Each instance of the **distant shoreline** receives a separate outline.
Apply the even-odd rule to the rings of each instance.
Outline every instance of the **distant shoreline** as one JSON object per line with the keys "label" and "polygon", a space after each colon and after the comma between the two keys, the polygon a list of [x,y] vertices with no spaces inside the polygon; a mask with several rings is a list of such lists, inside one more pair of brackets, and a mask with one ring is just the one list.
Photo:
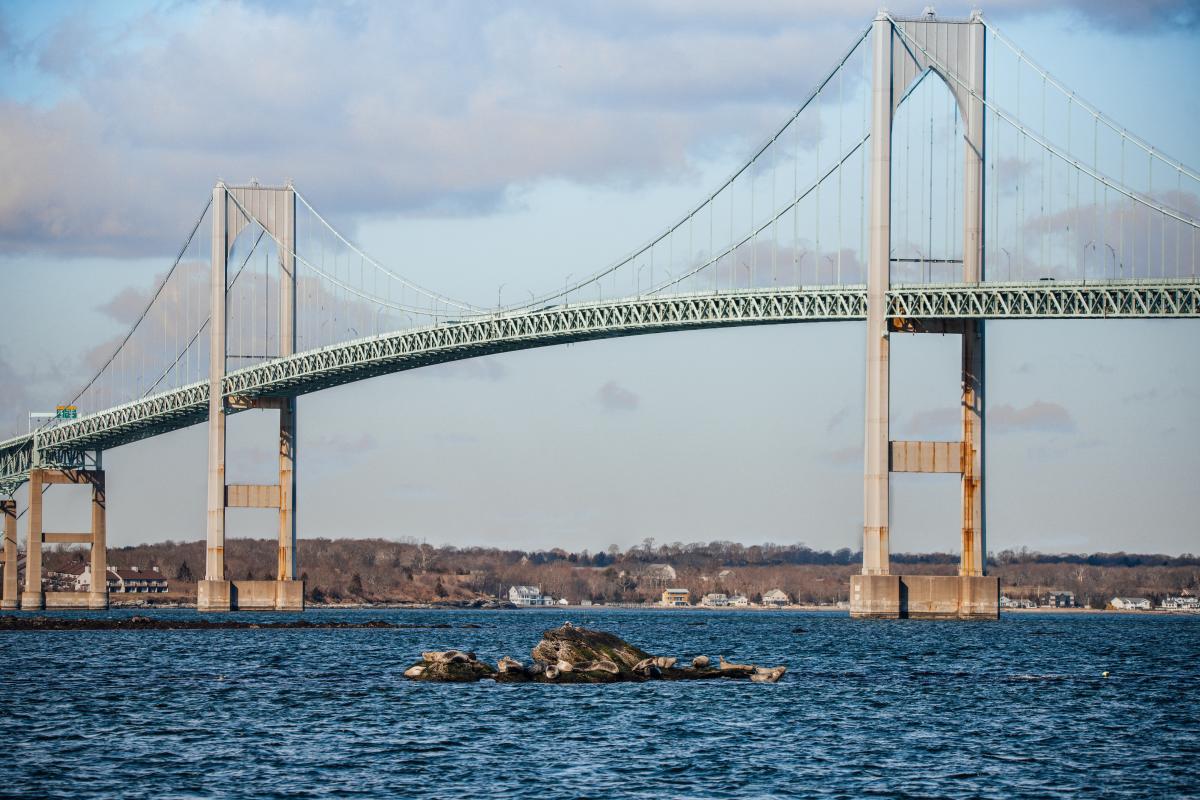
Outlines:
{"label": "distant shoreline", "polygon": [[[810,605],[800,604],[772,607],[732,607],[633,605],[561,605],[520,607],[506,604],[498,605],[493,600],[490,605],[481,606],[463,602],[424,603],[420,602],[370,603],[305,603],[305,611],[430,610],[499,611],[545,612],[554,611],[598,611],[631,610],[665,612],[681,612],[685,611],[750,613],[793,612],[849,613],[849,608],[826,605]],[[1165,609],[1100,609],[1073,607],[1041,607],[1037,608],[1000,608],[1001,614],[1098,614],[1145,615],[1200,615],[1200,611]],[[197,610],[195,601],[174,600],[162,603],[139,601],[110,601],[110,610]],[[83,611],[87,609],[46,609],[52,612]],[[26,614],[45,613],[41,610],[28,610]],[[267,611],[250,613],[274,613]]]}

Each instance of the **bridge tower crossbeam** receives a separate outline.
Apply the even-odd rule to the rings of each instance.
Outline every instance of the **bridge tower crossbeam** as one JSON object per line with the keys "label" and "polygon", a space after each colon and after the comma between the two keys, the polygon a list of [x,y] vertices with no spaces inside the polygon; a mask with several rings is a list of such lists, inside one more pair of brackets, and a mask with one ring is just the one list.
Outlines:
{"label": "bridge tower crossbeam", "polygon": [[[229,186],[219,182],[213,191],[210,349],[206,555],[205,578],[198,583],[197,604],[200,611],[227,611],[239,609],[303,610],[303,583],[297,579],[296,528],[295,512],[296,402],[295,396],[246,398],[226,395],[228,260],[237,236],[251,224],[257,224],[279,243],[279,356],[283,359],[296,353],[296,292],[295,265],[296,195],[293,187]],[[226,480],[226,422],[228,413],[249,409],[275,410],[279,413],[278,483],[264,485],[228,484]],[[225,521],[228,508],[278,508],[278,554],[275,580],[230,580],[225,565]]]}
{"label": "bridge tower crossbeam", "polygon": [[[896,110],[910,85],[927,71],[953,70],[957,74],[941,75],[956,98],[965,127],[963,281],[978,285],[983,279],[984,208],[983,204],[985,29],[978,12],[967,21],[943,21],[929,16],[914,20],[897,20],[882,12],[873,24],[871,165],[867,321],[863,571],[851,579],[851,615],[858,617],[998,617],[999,581],[985,575],[984,486],[984,324],[982,320],[932,320],[908,326],[888,315],[891,259],[891,130]],[[960,442],[903,442],[890,440],[890,336],[893,328],[916,332],[935,331],[961,334],[961,380],[962,437]],[[958,576],[893,576],[890,569],[890,474],[898,472],[958,472],[961,476],[962,514],[962,556]],[[922,42],[924,49],[907,46],[909,41]]]}

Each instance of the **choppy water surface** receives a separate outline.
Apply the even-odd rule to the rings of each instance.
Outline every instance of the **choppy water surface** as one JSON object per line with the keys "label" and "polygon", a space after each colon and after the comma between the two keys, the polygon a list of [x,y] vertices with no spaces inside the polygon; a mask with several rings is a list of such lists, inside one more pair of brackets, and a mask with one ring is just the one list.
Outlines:
{"label": "choppy water surface", "polygon": [[[1200,787],[1200,617],[1096,615],[1009,616],[997,623],[855,622],[840,614],[568,610],[505,611],[313,611],[310,619],[385,619],[408,623],[451,623],[449,630],[294,630],[37,632],[0,634],[0,797],[391,797],[536,796],[545,797],[940,796],[1197,796]],[[590,686],[418,684],[400,678],[422,649],[473,649],[490,660],[509,653],[525,660],[542,631],[566,621],[609,630],[656,654],[724,654],[738,661],[788,665],[791,671],[777,686],[736,683],[661,683]]]}

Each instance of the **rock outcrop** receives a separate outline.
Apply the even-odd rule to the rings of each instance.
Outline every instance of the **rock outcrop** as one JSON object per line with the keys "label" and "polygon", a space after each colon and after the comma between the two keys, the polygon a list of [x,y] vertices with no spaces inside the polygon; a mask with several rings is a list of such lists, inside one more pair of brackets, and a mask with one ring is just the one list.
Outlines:
{"label": "rock outcrop", "polygon": [[455,650],[422,653],[422,660],[405,671],[404,676],[412,680],[466,682],[490,678],[500,682],[578,683],[603,683],[656,680],[746,679],[758,683],[775,683],[786,673],[786,666],[768,667],[730,663],[720,656],[716,668],[706,655],[693,658],[690,666],[680,666],[677,657],[654,656],[612,634],[578,627],[566,623],[562,627],[544,632],[542,640],[531,650],[533,662],[527,666],[517,659],[506,656],[498,660],[496,668],[477,660],[474,653]]}

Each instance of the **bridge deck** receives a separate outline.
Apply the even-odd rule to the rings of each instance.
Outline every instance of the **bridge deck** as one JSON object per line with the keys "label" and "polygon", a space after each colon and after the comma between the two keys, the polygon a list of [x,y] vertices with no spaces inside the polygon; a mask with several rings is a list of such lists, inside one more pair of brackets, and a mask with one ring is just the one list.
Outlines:
{"label": "bridge deck", "polygon": [[[228,374],[223,384],[226,396],[248,399],[299,395],[379,375],[496,353],[596,339],[693,329],[819,321],[862,320],[866,315],[866,287],[798,287],[622,299],[481,316],[366,338],[257,364]],[[1002,283],[896,286],[888,293],[889,318],[906,320],[973,319],[1113,319],[1200,317],[1200,280],[1186,279],[1143,281]],[[33,461],[34,441],[43,462],[75,466],[83,450],[106,449],[207,421],[209,384],[202,382],[94,413],[51,429],[0,442],[0,494],[9,495],[24,482]]]}

